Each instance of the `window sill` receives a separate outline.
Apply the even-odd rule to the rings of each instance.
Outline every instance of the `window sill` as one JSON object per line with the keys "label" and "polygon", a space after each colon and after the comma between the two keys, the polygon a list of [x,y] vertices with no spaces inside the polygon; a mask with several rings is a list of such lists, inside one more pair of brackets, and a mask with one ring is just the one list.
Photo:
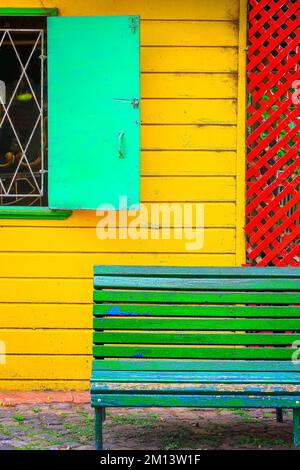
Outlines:
{"label": "window sill", "polygon": [[60,220],[64,220],[68,218],[72,215],[72,211],[62,210],[52,210],[47,208],[35,207],[29,207],[23,206],[25,207],[0,207],[0,219],[45,219]]}
{"label": "window sill", "polygon": [[56,8],[0,8],[0,15],[3,16],[58,16],[58,9]]}

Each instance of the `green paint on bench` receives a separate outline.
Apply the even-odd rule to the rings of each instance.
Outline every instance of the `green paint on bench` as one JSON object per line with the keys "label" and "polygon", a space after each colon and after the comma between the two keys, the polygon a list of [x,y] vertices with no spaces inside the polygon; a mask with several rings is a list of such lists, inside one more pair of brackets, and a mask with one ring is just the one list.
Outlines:
{"label": "green paint on bench", "polygon": [[272,319],[268,320],[259,318],[253,319],[236,319],[232,318],[220,319],[209,319],[197,318],[193,319],[179,318],[154,318],[135,316],[131,315],[126,317],[112,317],[98,318],[94,320],[94,329],[101,329],[144,330],[196,330],[237,330],[241,331],[246,330],[300,330],[300,319]]}
{"label": "green paint on bench", "polygon": [[128,315],[135,316],[158,316],[175,317],[180,316],[189,317],[259,317],[300,318],[300,306],[238,306],[232,305],[228,306],[212,305],[143,305],[130,304],[117,306],[111,302],[110,304],[99,304],[94,306],[94,316],[124,316]]}
{"label": "green paint on bench", "polygon": [[150,291],[142,290],[131,291],[113,290],[109,291],[99,290],[94,291],[94,302],[137,302],[171,304],[181,303],[185,304],[189,303],[206,304],[234,304],[236,303],[251,304],[255,303],[271,305],[276,304],[300,304],[300,292],[285,292],[284,297],[281,292],[251,292],[245,291],[233,292],[229,291],[215,292],[210,291],[202,292],[198,292],[154,291]]}
{"label": "green paint on bench", "polygon": [[300,275],[297,268],[220,268],[117,266],[96,266],[95,271],[93,352],[94,356],[91,384],[92,405],[96,408],[96,441],[98,449],[102,447],[102,433],[103,411],[106,406],[157,406],[293,408],[295,445],[300,445],[300,361],[291,360],[300,357],[296,343],[300,341]]}
{"label": "green paint on bench", "polygon": [[189,347],[173,346],[163,347],[153,346],[122,346],[109,345],[105,346],[93,346],[93,355],[96,357],[112,357],[119,358],[124,357],[143,358],[147,357],[152,358],[158,358],[163,357],[167,358],[216,359],[280,359],[291,360],[295,349],[284,347],[253,348],[239,347],[224,347],[220,346],[216,347],[197,347],[193,346]]}
{"label": "green paint on bench", "polygon": [[94,332],[93,339],[94,344],[111,343],[132,343],[136,342],[140,344],[186,344],[209,345],[215,344],[228,345],[286,345],[290,346],[295,341],[300,341],[300,334],[283,334],[275,333],[271,335],[265,334],[229,333],[223,336],[213,333],[192,333],[190,332],[178,333],[158,332],[160,333],[133,331],[119,332]]}

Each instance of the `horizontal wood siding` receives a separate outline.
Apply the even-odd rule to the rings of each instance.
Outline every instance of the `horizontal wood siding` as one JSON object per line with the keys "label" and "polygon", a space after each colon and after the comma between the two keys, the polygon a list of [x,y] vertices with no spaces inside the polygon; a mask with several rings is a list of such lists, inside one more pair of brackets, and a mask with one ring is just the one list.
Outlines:
{"label": "horizontal wood siding", "polygon": [[[188,0],[182,2],[151,0],[88,0],[81,2],[47,1],[47,7],[58,7],[61,15],[125,15],[137,14],[141,16],[141,84],[142,106],[141,199],[149,209],[151,202],[166,202],[183,204],[187,202],[204,202],[205,239],[202,249],[187,252],[184,240],[154,240],[149,237],[149,229],[142,228],[142,240],[99,240],[96,236],[95,228],[100,219],[91,211],[76,211],[67,220],[0,220],[0,340],[5,341],[8,355],[6,365],[0,365],[0,389],[87,389],[90,374],[92,339],[92,277],[94,264],[221,266],[237,265],[236,240],[237,109],[239,44],[239,0]],[[8,0],[5,7],[40,7],[39,0]],[[158,234],[167,223],[161,217]],[[169,224],[173,232],[177,220],[172,219]],[[143,226],[147,225],[147,219],[142,217]],[[193,217],[192,226],[197,226]]]}

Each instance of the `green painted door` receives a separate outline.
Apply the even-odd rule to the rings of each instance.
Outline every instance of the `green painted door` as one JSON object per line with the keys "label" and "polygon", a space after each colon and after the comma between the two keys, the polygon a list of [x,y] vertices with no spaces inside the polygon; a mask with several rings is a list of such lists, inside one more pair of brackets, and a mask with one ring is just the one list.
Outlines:
{"label": "green painted door", "polygon": [[119,209],[119,198],[123,197],[122,207],[139,204],[139,185],[140,120],[139,17],[48,17],[48,159],[49,181],[49,207],[55,209],[96,209],[100,204],[108,208]]}

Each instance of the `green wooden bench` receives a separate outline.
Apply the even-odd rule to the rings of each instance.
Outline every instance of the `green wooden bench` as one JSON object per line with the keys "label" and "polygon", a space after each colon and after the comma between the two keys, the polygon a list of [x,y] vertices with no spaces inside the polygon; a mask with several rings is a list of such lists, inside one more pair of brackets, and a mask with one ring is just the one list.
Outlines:
{"label": "green wooden bench", "polygon": [[96,449],[102,449],[102,425],[105,407],[182,407],[293,408],[294,446],[300,445],[300,354],[295,341],[300,341],[300,273],[298,268],[246,268],[147,267],[139,266],[96,266],[94,281],[94,307],[93,368],[91,380],[91,404],[95,407],[96,425]]}

